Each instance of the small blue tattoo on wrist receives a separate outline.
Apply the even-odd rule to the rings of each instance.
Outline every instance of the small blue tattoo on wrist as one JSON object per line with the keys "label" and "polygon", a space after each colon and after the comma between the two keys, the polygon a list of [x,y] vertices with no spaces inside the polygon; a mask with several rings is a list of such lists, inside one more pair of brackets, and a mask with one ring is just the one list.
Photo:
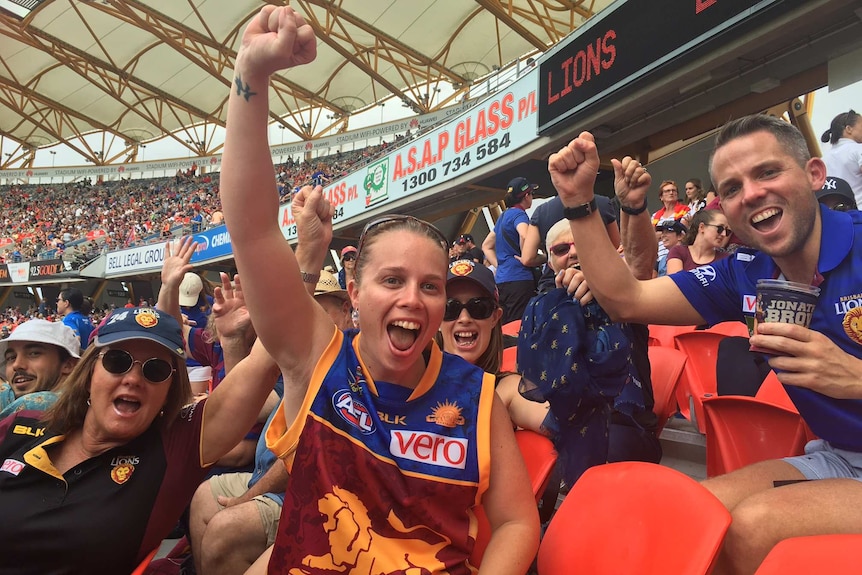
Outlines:
{"label": "small blue tattoo on wrist", "polygon": [[247,102],[251,96],[257,95],[257,93],[250,91],[250,87],[248,83],[243,84],[240,76],[238,75],[235,79],[235,83],[237,90],[237,95],[241,95]]}

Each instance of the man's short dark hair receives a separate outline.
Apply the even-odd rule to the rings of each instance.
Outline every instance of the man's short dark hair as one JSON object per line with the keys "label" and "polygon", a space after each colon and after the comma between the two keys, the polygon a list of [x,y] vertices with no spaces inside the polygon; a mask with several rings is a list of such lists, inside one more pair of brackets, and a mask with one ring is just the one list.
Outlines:
{"label": "man's short dark hair", "polygon": [[713,172],[713,161],[716,151],[735,139],[762,131],[772,134],[778,141],[784,151],[793,157],[800,166],[804,167],[811,157],[810,151],[802,134],[795,126],[777,117],[764,114],[755,114],[730,121],[722,127],[716,138],[713,150],[709,159],[710,176],[715,184]]}
{"label": "man's short dark hair", "polygon": [[74,311],[78,311],[82,307],[84,300],[83,292],[76,288],[68,288],[60,291],[60,297],[69,303]]}

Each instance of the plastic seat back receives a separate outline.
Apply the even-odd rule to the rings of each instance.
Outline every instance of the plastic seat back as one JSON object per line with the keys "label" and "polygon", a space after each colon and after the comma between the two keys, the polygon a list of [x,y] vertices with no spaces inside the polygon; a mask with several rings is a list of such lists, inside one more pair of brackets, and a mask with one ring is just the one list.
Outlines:
{"label": "plastic seat back", "polygon": [[132,575],[143,575],[146,571],[156,554],[159,548],[156,547],[147,555],[131,574]]}
{"label": "plastic seat back", "polygon": [[703,403],[706,435],[707,477],[714,477],[760,461],[803,454],[807,438],[806,427],[799,414],[783,407],[745,396],[715,396],[704,399]]}
{"label": "plastic seat back", "polygon": [[517,371],[517,347],[515,346],[503,348],[500,372],[513,372]]}
{"label": "plastic seat back", "polygon": [[674,348],[675,346],[674,337],[679,334],[694,330],[696,326],[680,326],[664,325],[650,324],[648,327],[650,341],[657,342],[659,346]]}
{"label": "plastic seat back", "polygon": [[792,401],[778,378],[776,372],[770,371],[755,395],[755,398],[784,408],[798,413],[798,410]]}
{"label": "plastic seat back", "polygon": [[732,518],[721,502],[695,480],[671,468],[645,462],[619,462],[589,468],[574,485],[552,519],[541,543],[538,558],[538,575],[617,575],[623,573],[636,573],[640,575],[659,575],[674,574],[699,575],[709,573]]}
{"label": "plastic seat back", "polygon": [[[524,460],[536,501],[538,503],[547,486],[557,460],[557,455],[552,442],[548,438],[530,430],[517,430],[515,436],[518,446]],[[482,506],[476,509],[478,524],[476,541],[470,559],[470,563],[475,566],[479,566],[490,539],[490,526]]]}
{"label": "plastic seat back", "polygon": [[[696,424],[699,431],[704,434],[702,406],[702,398],[706,395],[717,395],[716,365],[717,361],[718,346],[721,340],[728,336],[720,333],[703,330],[677,334],[674,339],[677,348],[687,356],[683,380],[684,384],[677,387],[676,396],[681,414]],[[690,413],[693,406],[694,413]]]}
{"label": "plastic seat back", "polygon": [[726,322],[722,322],[715,325],[706,330],[712,332],[728,336],[744,337],[749,338],[749,333],[747,325],[745,323],[738,321],[728,321]]}
{"label": "plastic seat back", "polygon": [[862,534],[836,534],[790,538],[779,542],[767,556],[754,575],[808,575],[819,573],[834,575],[854,575],[859,573],[862,544]]}
{"label": "plastic seat back", "polygon": [[680,380],[686,361],[686,356],[678,350],[660,346],[653,346],[648,348],[651,370],[651,378],[655,403],[653,410],[658,419],[658,427],[657,432],[661,431],[669,418],[677,411],[675,392]]}
{"label": "plastic seat back", "polygon": [[521,320],[513,320],[501,326],[503,334],[516,337],[518,336],[521,324]]}

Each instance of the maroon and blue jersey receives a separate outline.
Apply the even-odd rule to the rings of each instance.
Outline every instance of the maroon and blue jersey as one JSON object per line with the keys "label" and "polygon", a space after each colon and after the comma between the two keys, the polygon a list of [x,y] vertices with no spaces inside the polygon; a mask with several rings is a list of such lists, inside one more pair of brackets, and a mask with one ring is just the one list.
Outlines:
{"label": "maroon and blue jersey", "polygon": [[359,334],[337,332],[317,364],[297,419],[287,429],[281,409],[267,431],[268,446],[280,457],[284,458],[291,476],[269,568],[269,573],[395,573],[468,574],[476,571],[466,563],[475,540],[477,524],[473,510],[488,487],[490,463],[490,416],[494,393],[494,378],[460,358],[444,353],[432,344],[425,373],[415,389],[372,380],[358,355]]}

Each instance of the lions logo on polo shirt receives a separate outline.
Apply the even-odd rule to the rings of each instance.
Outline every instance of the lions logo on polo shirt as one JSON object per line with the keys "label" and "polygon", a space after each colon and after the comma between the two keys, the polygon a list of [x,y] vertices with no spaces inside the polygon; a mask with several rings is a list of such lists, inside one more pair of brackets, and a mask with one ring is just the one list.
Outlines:
{"label": "lions logo on polo shirt", "polygon": [[118,484],[121,485],[128,481],[135,470],[135,465],[139,464],[140,458],[136,456],[117,456],[111,461],[112,469],[110,473],[113,481]]}

